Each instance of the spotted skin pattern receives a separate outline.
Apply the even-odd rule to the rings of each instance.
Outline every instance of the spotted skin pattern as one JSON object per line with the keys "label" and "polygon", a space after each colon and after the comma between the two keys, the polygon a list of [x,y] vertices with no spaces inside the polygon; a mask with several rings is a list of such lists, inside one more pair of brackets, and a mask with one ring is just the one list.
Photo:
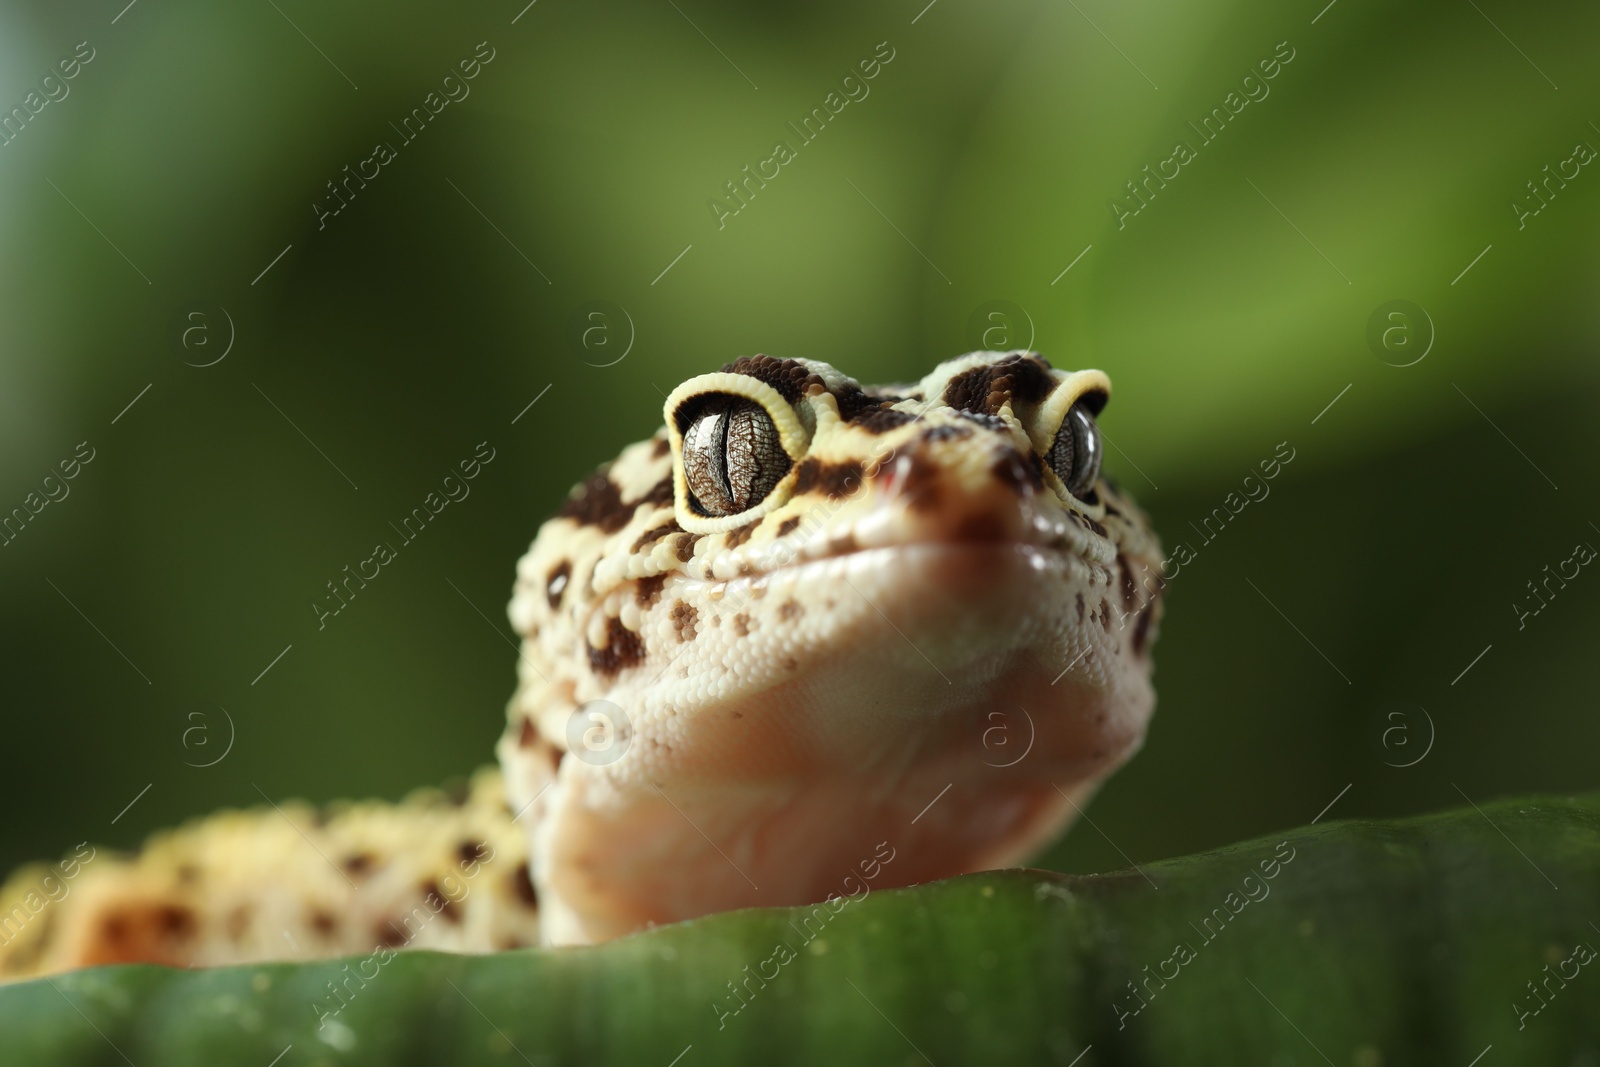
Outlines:
{"label": "spotted skin pattern", "polygon": [[[876,889],[1021,862],[1064,830],[1098,784],[1139,748],[1153,707],[1150,652],[1161,612],[1160,550],[1142,511],[1104,476],[1078,500],[1046,460],[1071,405],[1099,414],[1111,385],[1100,371],[1063,372],[1029,352],[979,352],[945,362],[918,384],[865,388],[822,362],[748,356],[683,384],[667,399],[665,426],[577,486],[519,563],[509,614],[523,644],[496,771],[482,771],[460,798],[427,791],[403,803],[227,812],[158,837],[136,857],[97,856],[58,901],[38,895],[45,868],[23,868],[0,892],[0,979],[132,959],[201,966],[430,947],[476,953],[536,942],[580,945],[728,908],[814,902],[848,889],[841,880],[876,857]],[[740,515],[708,516],[687,485],[681,458],[686,424],[708,394],[757,403],[771,417],[787,463],[771,492]]]}
{"label": "spotted skin pattern", "polygon": [[[499,756],[513,805],[526,805],[546,941],[581,944],[725,908],[819,901],[884,840],[898,857],[884,875],[900,885],[1019,861],[1057,835],[1095,784],[1137,749],[1153,706],[1149,653],[1160,611],[1160,550],[1140,510],[1102,477],[1087,500],[1074,500],[1042,458],[1073,401],[1099,411],[1110,385],[1099,371],[1062,372],[1030,353],[979,352],[947,362],[915,386],[864,388],[823,363],[750,356],[683,385],[668,399],[665,428],[590,476],[543,529],[520,564],[510,614],[524,646]],[[699,515],[682,473],[680,412],[708,393],[750,398],[772,413],[791,463],[762,504],[733,517]],[[1012,750],[998,752],[996,728],[1011,735]],[[1027,745],[1029,755],[1012,767],[996,767]]]}
{"label": "spotted skin pattern", "polygon": [[397,804],[372,801],[336,804],[320,810],[293,800],[248,811],[225,811],[155,835],[136,856],[120,856],[86,843],[60,864],[30,864],[13,873],[0,892],[0,982],[99,964],[150,962],[178,966],[209,966],[380,953],[380,957],[405,947],[477,953],[532,945],[538,942],[538,910],[527,862],[526,840],[506,809],[500,774],[485,768],[459,790],[422,789]]}

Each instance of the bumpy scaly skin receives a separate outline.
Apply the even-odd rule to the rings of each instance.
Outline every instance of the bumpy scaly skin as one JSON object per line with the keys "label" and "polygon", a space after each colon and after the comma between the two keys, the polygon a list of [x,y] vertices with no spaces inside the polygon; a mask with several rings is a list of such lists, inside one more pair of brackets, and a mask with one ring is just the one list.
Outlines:
{"label": "bumpy scaly skin", "polygon": [[[1141,512],[1102,477],[1087,500],[1074,500],[1042,457],[1074,400],[1098,410],[1110,388],[1099,371],[1061,372],[1029,353],[977,353],[944,363],[918,385],[864,389],[825,364],[752,357],[684,384],[668,399],[668,426],[592,475],[543,528],[519,566],[511,617],[525,641],[499,756],[504,773],[481,771],[463,797],[423,790],[401,804],[338,805],[320,814],[300,804],[220,814],[159,836],[134,858],[80,851],[61,866],[23,868],[0,891],[0,980],[101,963],[141,960],[192,966],[364,954],[411,946],[480,953],[525,944],[598,942],[648,925],[746,905],[812,902],[857,889],[851,876],[870,871],[875,889],[1017,862],[1061,831],[1094,786],[1137,749],[1153,706],[1149,653],[1160,611],[1160,551]],[[757,508],[722,520],[695,513],[683,479],[678,404],[708,391],[755,399],[772,415],[792,467]]]}
{"label": "bumpy scaly skin", "polygon": [[[544,527],[521,562],[510,616],[524,639],[518,691],[498,750],[513,807],[526,805],[546,942],[585,943],[725,908],[820,901],[885,841],[897,857],[874,885],[906,884],[1019,861],[1061,831],[1095,785],[1137,749],[1153,706],[1149,653],[1159,612],[1160,550],[1141,512],[1103,477],[1087,501],[1074,500],[1042,459],[1068,406],[1081,396],[1102,404],[1110,383],[1099,371],[1066,373],[1027,353],[977,353],[944,363],[917,386],[863,388],[825,364],[753,356],[685,384],[667,401],[667,427],[592,475]],[[695,514],[683,479],[678,404],[703,392],[746,395],[773,413],[793,466],[760,508],[722,520]]]}
{"label": "bumpy scaly skin", "polygon": [[499,773],[487,769],[476,774],[469,789],[452,796],[436,789],[419,790],[400,804],[374,802],[334,805],[320,812],[298,801],[247,811],[226,811],[155,836],[136,857],[120,856],[85,844],[57,865],[32,865],[15,872],[0,891],[0,981],[100,964],[144,961],[180,966],[204,966],[388,952],[404,947],[480,953],[537,943],[538,912],[528,874],[525,837],[506,811]]}

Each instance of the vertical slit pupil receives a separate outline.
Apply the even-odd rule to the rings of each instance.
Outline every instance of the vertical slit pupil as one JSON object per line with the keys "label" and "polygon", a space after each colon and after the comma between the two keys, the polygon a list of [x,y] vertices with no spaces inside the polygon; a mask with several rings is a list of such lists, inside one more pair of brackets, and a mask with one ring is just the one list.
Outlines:
{"label": "vertical slit pupil", "polygon": [[1081,399],[1070,408],[1046,457],[1050,465],[1072,496],[1086,501],[1092,493],[1099,470],[1102,452],[1098,427]]}
{"label": "vertical slit pupil", "polygon": [[718,517],[742,512],[762,502],[790,467],[790,459],[782,447],[776,425],[764,406],[742,397],[716,395],[698,398],[678,414],[679,425],[684,427],[682,459],[685,479],[692,498],[691,502],[701,513]]}

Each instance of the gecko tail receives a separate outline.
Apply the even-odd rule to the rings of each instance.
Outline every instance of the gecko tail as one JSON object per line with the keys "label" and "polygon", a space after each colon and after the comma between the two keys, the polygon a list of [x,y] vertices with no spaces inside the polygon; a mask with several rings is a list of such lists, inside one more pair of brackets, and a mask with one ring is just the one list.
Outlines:
{"label": "gecko tail", "polygon": [[419,790],[397,804],[372,801],[336,803],[320,810],[299,802],[215,814],[153,836],[136,855],[118,855],[85,842],[59,863],[25,865],[0,887],[0,982],[97,965],[142,962],[190,968],[321,958],[412,948],[480,954],[539,943],[538,904],[529,873],[527,840],[506,804],[500,772],[484,767],[462,791]]}

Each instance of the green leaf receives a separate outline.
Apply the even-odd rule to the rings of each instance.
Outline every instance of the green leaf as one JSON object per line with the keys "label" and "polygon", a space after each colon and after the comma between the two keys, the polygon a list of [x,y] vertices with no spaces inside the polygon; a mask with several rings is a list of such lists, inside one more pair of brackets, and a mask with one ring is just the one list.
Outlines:
{"label": "green leaf", "polygon": [[590,948],[516,951],[478,958],[420,952],[377,958],[187,971],[136,965],[95,969],[0,989],[0,1043],[6,1064],[260,1065],[357,1064],[501,1064],[920,1063],[1201,1064],[1469,1064],[1492,1044],[1494,1063],[1567,1063],[1594,1056],[1600,1040],[1600,926],[1600,795],[1510,801],[1404,821],[1327,824],[1109,875],[1080,877],[1028,870],[987,873],[815,907],[728,912]]}

